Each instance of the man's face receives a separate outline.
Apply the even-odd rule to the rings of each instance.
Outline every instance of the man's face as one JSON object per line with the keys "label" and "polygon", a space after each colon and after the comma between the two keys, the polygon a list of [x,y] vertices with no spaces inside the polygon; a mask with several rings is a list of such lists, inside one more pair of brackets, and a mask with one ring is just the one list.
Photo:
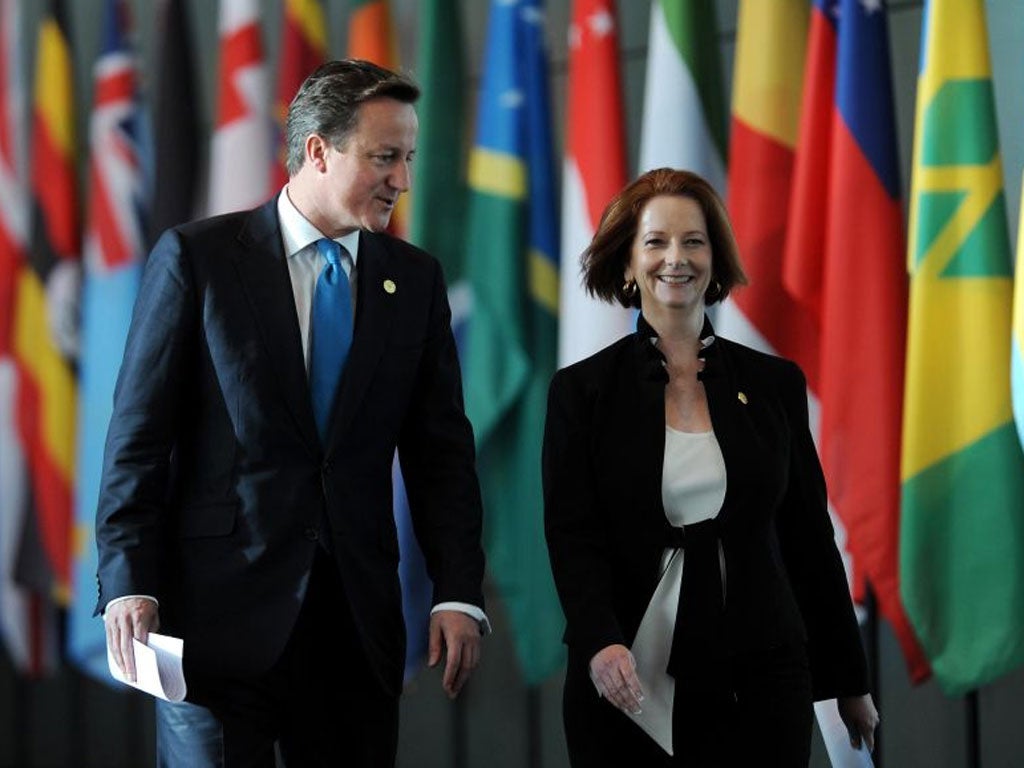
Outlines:
{"label": "man's face", "polygon": [[356,126],[341,148],[328,147],[325,152],[326,174],[321,185],[321,210],[337,234],[359,228],[379,232],[386,228],[400,194],[408,190],[411,184],[411,162],[413,158],[418,130],[418,121],[413,106],[390,98],[380,98],[364,103],[358,108]]}

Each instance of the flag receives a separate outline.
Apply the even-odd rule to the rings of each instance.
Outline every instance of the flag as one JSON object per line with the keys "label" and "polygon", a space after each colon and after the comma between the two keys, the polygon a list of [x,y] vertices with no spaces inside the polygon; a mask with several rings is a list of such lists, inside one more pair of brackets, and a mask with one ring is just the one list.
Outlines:
{"label": "flag", "polygon": [[324,62],[327,48],[325,16],[319,0],[285,0],[284,4],[277,86],[274,115],[275,141],[275,161],[271,169],[272,190],[280,190],[289,179],[286,168],[287,152],[286,118],[291,101],[306,77]]}
{"label": "flag", "polygon": [[348,57],[366,60],[390,69],[395,69],[399,60],[388,0],[353,0],[348,32]]}
{"label": "flag", "polygon": [[782,282],[782,261],[798,124],[808,25],[807,3],[802,0],[782,0],[772,3],[744,0],[739,5],[734,73],[727,205],[750,286],[735,290],[718,310],[716,329],[725,337],[796,361],[804,371],[812,392],[817,392],[818,368],[818,333],[816,317],[787,293]]}
{"label": "flag", "polygon": [[98,566],[94,529],[106,432],[112,413],[113,393],[147,249],[148,184],[144,174],[151,148],[140,99],[138,64],[130,42],[130,21],[126,0],[106,0],[103,11],[100,52],[93,68],[94,90],[89,132],[88,211],[85,236],[79,398],[81,403],[78,436],[78,475],[74,600],[68,619],[67,648],[70,660],[98,679],[113,683],[107,668],[105,633],[102,621],[94,616],[96,574]]}
{"label": "flag", "polygon": [[30,469],[34,518],[27,535],[41,546],[46,559],[23,559],[18,577],[49,593],[59,604],[67,604],[69,590],[76,411],[76,386],[71,358],[77,351],[77,305],[80,280],[80,237],[75,159],[74,110],[72,57],[67,35],[64,4],[58,0],[50,5],[39,26],[32,121],[31,180],[33,207],[31,217],[32,245],[25,268],[20,271],[15,300],[14,353],[18,363],[18,425]]}
{"label": "flag", "polygon": [[[419,122],[415,183],[410,195],[410,241],[425,249],[439,260],[443,268],[451,295],[463,281],[465,233],[466,186],[465,115],[464,83],[466,79],[462,20],[458,0],[424,0],[419,9],[416,76],[423,90],[417,105]],[[455,314],[453,304],[453,326],[458,326],[461,318]]]}
{"label": "flag", "polygon": [[267,75],[263,52],[257,0],[221,0],[219,15],[220,58],[216,114],[210,154],[210,187],[208,208],[210,215],[256,207],[276,191],[271,186],[270,172],[273,154]]}
{"label": "flag", "polygon": [[537,684],[560,667],[565,657],[560,638],[564,627],[544,542],[540,458],[547,388],[555,368],[557,351],[558,241],[546,59],[543,43],[543,9],[539,0],[495,0],[491,3],[474,147],[470,153],[467,270],[474,294],[465,360],[466,406],[478,443],[479,471],[486,510],[484,536],[490,571],[508,609],[518,659],[527,684]]}
{"label": "flag", "polygon": [[[407,496],[396,453],[392,473],[394,492],[393,512],[398,533],[401,556],[399,570],[403,596],[403,611],[406,624],[407,645],[405,676],[408,681],[423,663],[427,649],[427,628],[432,597],[432,584],[426,574],[425,562],[413,532]],[[366,60],[392,70],[397,70],[399,61],[388,0],[355,0],[349,21],[348,54],[350,58]],[[404,237],[407,229],[408,207],[407,195],[402,195],[394,209],[387,231],[392,235]],[[444,55],[452,55],[452,51],[444,50]],[[417,156],[427,153],[421,150]]]}
{"label": "flag", "polygon": [[[463,256],[466,194],[464,132],[464,45],[460,12],[457,0],[424,0],[419,7],[416,77],[424,89],[418,104],[419,128],[415,184],[411,191],[409,240],[439,259],[445,274],[452,313],[452,330],[461,351],[468,314],[467,289],[463,274]],[[424,558],[413,533],[400,474],[396,474],[395,518],[398,525],[401,559],[399,564],[407,633],[406,678],[410,677],[421,666],[427,651],[427,627],[433,587],[426,570]]]}
{"label": "flag", "polygon": [[586,357],[629,332],[633,315],[628,309],[602,302],[587,294],[582,283],[580,256],[591,240],[605,206],[625,184],[627,176],[617,29],[614,3],[609,0],[574,0],[569,31],[569,50],[565,154],[563,166],[561,264],[559,307],[559,365],[566,365]]}
{"label": "flag", "polygon": [[155,180],[149,231],[149,244],[154,243],[165,229],[193,219],[201,209],[199,202],[199,146],[198,103],[193,58],[194,48],[189,26],[188,3],[184,0],[164,0],[160,9],[160,23],[158,29],[162,30],[157,59],[157,90],[155,95],[153,153],[155,164],[153,172]]}
{"label": "flag", "polygon": [[[716,35],[708,33],[717,30],[713,0],[654,0],[651,5],[651,14],[639,166],[641,172],[660,167],[681,168],[701,174],[721,195],[725,193],[725,167],[727,119]],[[770,15],[773,11],[764,8],[763,12]]]}
{"label": "flag", "polygon": [[[1022,195],[1022,212],[1018,224],[1017,255],[1015,271],[1011,353],[1012,404],[1019,438],[1024,446],[1024,195]],[[1024,190],[1024,177],[1022,177],[1022,190]]]}
{"label": "flag", "polygon": [[1024,662],[1024,460],[1012,418],[1009,361],[1012,289],[1011,262],[985,19],[982,0],[942,0],[925,4],[916,110],[908,256],[911,277],[902,466],[902,508],[900,550],[900,589],[908,615],[943,689],[952,696],[983,685]]}
{"label": "flag", "polygon": [[905,353],[907,282],[886,10],[883,3],[871,7],[856,0],[816,0],[812,13],[808,60],[784,263],[784,282],[790,293],[816,316],[821,327],[820,382],[821,423],[818,443],[832,506],[845,527],[847,548],[852,557],[854,593],[866,578],[871,582],[880,610],[893,628],[915,683],[929,677],[930,669],[906,616],[899,594],[898,552],[899,532],[899,469]]}
{"label": "flag", "polygon": [[[354,0],[349,22],[348,35],[348,57],[365,60],[396,72],[401,64],[388,0]],[[401,196],[394,210],[388,228],[388,232],[399,237],[404,237],[408,229],[408,196]],[[444,51],[451,56],[452,51]]]}
{"label": "flag", "polygon": [[18,277],[26,258],[29,236],[29,192],[27,175],[24,94],[22,86],[20,12],[17,0],[0,0],[0,371],[0,638],[15,668],[24,674],[37,675],[55,667],[55,612],[39,594],[23,587],[16,579],[16,564],[29,511],[28,472],[20,438],[15,426],[18,371],[13,353],[14,300]]}

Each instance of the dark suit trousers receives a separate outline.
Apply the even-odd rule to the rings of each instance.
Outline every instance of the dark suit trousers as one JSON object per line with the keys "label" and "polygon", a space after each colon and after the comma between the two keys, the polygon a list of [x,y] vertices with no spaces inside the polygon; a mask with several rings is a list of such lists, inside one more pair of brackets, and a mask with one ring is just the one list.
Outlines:
{"label": "dark suit trousers", "polygon": [[[265,675],[253,680],[202,678],[189,681],[191,699],[204,706],[187,713],[192,725],[176,735],[166,715],[158,712],[158,758],[161,766],[225,766],[229,768],[274,768],[276,742],[286,766],[358,766],[366,768],[390,768],[395,763],[398,727],[398,698],[386,694],[371,670],[360,645],[337,570],[329,555],[318,547],[306,597],[298,621],[281,658]],[[207,724],[214,719],[221,727],[205,738],[194,726]],[[171,756],[184,753],[181,762]],[[243,627],[238,641],[245,642]]]}
{"label": "dark suit trousers", "polygon": [[732,661],[720,679],[696,683],[678,680],[676,686],[673,725],[674,757],[662,751],[646,733],[614,707],[598,697],[587,672],[587,664],[570,656],[563,701],[563,711],[570,761],[573,768],[609,768],[626,765],[662,768],[681,766],[688,768],[747,768],[754,765],[769,768],[806,768],[809,762],[812,715],[811,682],[805,655],[801,650],[779,649]]}

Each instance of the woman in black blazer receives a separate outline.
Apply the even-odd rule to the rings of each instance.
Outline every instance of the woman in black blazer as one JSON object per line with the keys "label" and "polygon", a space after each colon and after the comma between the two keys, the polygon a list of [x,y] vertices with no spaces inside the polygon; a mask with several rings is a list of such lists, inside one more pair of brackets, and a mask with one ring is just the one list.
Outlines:
{"label": "woman in black blazer", "polygon": [[568,668],[564,694],[564,723],[572,766],[806,766],[809,758],[813,700],[836,697],[853,742],[871,745],[878,717],[868,691],[865,659],[841,561],[827,512],[825,484],[808,426],[805,381],[797,365],[717,337],[703,312],[745,279],[724,205],[704,179],[689,172],[661,169],[641,175],[609,204],[583,260],[585,284],[594,296],[641,310],[636,333],[557,373],[550,388],[543,457],[546,534],[554,576],[567,621]]}

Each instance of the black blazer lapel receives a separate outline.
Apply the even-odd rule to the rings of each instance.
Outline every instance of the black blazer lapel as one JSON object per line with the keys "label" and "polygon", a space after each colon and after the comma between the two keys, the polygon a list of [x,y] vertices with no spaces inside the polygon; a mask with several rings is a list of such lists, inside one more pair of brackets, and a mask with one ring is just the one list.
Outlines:
{"label": "black blazer lapel", "polygon": [[312,409],[293,292],[283,249],[275,199],[253,211],[239,235],[241,246],[233,256],[241,284],[249,301],[272,367],[278,378],[287,405],[304,440],[312,447],[318,446],[319,442]]}
{"label": "black blazer lapel", "polygon": [[[395,302],[402,300],[401,290],[409,290],[412,286],[404,286],[393,272],[393,257],[384,241],[371,233],[363,231],[360,236],[359,257],[357,272],[357,305],[352,344],[336,397],[327,439],[327,446],[333,445],[337,435],[345,433],[364,395],[378,363],[385,350],[395,317]],[[385,288],[386,281],[399,288],[389,293]]]}
{"label": "black blazer lapel", "polygon": [[[731,356],[727,341],[717,340],[704,350],[705,368],[700,377],[704,384],[713,428],[722,453],[727,475],[727,488],[722,510],[722,522],[727,524],[735,510],[764,504],[767,498],[759,498],[759,494],[769,494],[775,486],[770,465],[783,455],[780,441],[782,424],[764,422],[771,409],[767,402],[769,396],[765,381],[746,381]],[[756,420],[755,411],[761,414]],[[785,473],[784,465],[779,471]]]}
{"label": "black blazer lapel", "polygon": [[620,451],[622,445],[629,445],[624,461],[623,477],[636,477],[635,490],[638,511],[645,516],[647,529],[668,541],[669,522],[665,514],[662,494],[664,465],[664,452],[666,428],[665,415],[665,391],[668,375],[664,368],[662,354],[653,346],[650,335],[640,332],[634,335],[633,364],[623,369],[624,374],[634,378],[633,385],[639,390],[635,396],[629,394],[629,389],[622,390],[627,394],[621,400],[631,415],[624,426],[629,431],[617,441]]}
{"label": "black blazer lapel", "polygon": [[704,354],[705,368],[699,377],[704,385],[714,433],[722,454],[726,469],[727,485],[721,513],[721,522],[725,522],[730,510],[736,506],[737,497],[742,494],[744,486],[742,479],[743,471],[751,458],[746,449],[750,440],[750,427],[746,420],[733,373],[728,366],[728,361],[720,352],[720,344],[713,341]]}

